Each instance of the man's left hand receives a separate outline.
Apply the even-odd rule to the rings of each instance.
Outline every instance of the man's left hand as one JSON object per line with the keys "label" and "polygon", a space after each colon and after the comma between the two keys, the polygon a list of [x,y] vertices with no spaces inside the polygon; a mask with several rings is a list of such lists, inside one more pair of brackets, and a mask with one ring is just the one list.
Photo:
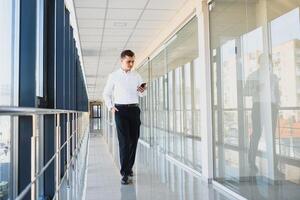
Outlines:
{"label": "man's left hand", "polygon": [[146,89],[146,88],[139,86],[137,89],[138,92],[143,93]]}

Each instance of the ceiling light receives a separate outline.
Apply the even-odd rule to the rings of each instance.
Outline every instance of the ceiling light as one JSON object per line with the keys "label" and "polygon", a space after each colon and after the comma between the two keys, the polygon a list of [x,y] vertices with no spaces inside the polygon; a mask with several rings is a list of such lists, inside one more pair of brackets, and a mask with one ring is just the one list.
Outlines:
{"label": "ceiling light", "polygon": [[127,25],[127,23],[125,22],[115,22],[112,24],[116,27],[126,27]]}

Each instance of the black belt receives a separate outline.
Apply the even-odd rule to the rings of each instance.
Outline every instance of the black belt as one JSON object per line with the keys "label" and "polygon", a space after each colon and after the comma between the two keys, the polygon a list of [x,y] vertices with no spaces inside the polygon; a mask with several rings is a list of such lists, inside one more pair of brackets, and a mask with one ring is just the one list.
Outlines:
{"label": "black belt", "polygon": [[138,104],[115,104],[115,106],[120,107],[137,107],[140,105]]}

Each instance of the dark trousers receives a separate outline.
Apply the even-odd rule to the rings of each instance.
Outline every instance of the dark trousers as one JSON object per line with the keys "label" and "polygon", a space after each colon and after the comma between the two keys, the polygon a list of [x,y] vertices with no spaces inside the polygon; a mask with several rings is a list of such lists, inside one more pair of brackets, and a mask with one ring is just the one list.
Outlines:
{"label": "dark trousers", "polygon": [[[256,156],[257,154],[259,141],[261,137],[262,131],[262,130],[264,126],[261,122],[261,106],[263,106],[263,104],[259,103],[253,103],[252,112],[252,134],[250,137],[250,145],[248,155],[248,161],[250,165],[250,167],[254,167],[255,166]],[[277,124],[278,110],[278,105],[274,104],[271,104],[272,112],[272,133],[265,133],[268,134],[272,134],[274,138],[273,141],[273,146],[274,156],[275,154],[276,155],[275,136]],[[275,166],[277,165],[277,161],[276,157],[275,155]]]}
{"label": "dark trousers", "polygon": [[141,123],[140,118],[140,111],[139,107],[136,107],[116,106],[116,107],[119,111],[115,112],[115,121],[117,130],[119,145],[120,164],[121,166],[120,172],[122,176],[127,175],[129,175],[131,171],[135,161],[135,157],[136,153],[137,145],[140,133],[140,127]]}

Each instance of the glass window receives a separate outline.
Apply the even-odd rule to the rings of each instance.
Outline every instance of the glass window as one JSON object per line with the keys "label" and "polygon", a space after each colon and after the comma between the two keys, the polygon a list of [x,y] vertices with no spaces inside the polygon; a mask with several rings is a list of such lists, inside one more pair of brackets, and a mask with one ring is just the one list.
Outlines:
{"label": "glass window", "polygon": [[165,74],[167,70],[166,69],[166,61],[165,50],[162,50],[160,53],[151,60],[151,78],[154,79]]}
{"label": "glass window", "polygon": [[140,131],[141,129],[140,138],[143,140],[148,143],[150,143],[150,110],[149,106],[150,102],[149,103],[151,94],[150,96],[149,92],[151,89],[150,84],[152,84],[148,81],[150,80],[149,74],[150,76],[149,69],[149,62],[146,62],[146,63],[139,68],[138,67],[138,72],[141,76],[144,82],[148,83],[148,93],[145,97],[141,98],[140,97],[140,101],[141,117],[140,115],[141,121],[141,126]]}
{"label": "glass window", "polygon": [[[13,21],[15,13],[14,10],[14,1],[6,0],[2,0],[0,3],[0,28],[1,26],[0,35],[0,77],[0,106],[10,106],[14,105],[14,78],[17,79],[17,73],[14,73],[14,67],[15,63],[14,54],[15,49],[14,46],[14,35],[15,37],[14,28],[15,22]],[[11,147],[12,119],[14,118],[7,116],[1,116],[0,119],[0,181],[1,199],[11,199],[12,189],[12,183],[11,170],[13,169],[12,164],[12,151]]]}
{"label": "glass window", "polygon": [[[199,102],[195,103],[193,85],[196,84],[192,81],[198,79],[197,75],[193,75],[194,67],[192,64],[198,56],[198,45],[197,18],[194,17],[168,41],[165,43],[165,47],[149,61],[150,68],[146,68],[146,64],[139,68],[139,72],[145,80],[148,76],[148,95],[141,100],[142,114],[142,132],[141,136],[144,140],[146,130],[150,136],[150,130],[152,139],[151,142],[153,146],[158,146],[162,149],[168,151],[166,153],[184,164],[196,169],[200,171],[199,151],[200,147],[200,140],[192,137],[195,129],[193,123],[199,127],[199,117],[200,112],[195,110],[197,104],[199,110]],[[149,107],[145,110],[145,100]],[[200,90],[197,85],[198,92],[197,97],[200,95]],[[199,136],[200,128],[196,132]],[[199,73],[198,69],[194,72]]]}
{"label": "glass window", "polygon": [[200,137],[200,119],[201,121],[200,114],[200,104],[201,86],[199,78],[198,79],[200,72],[200,68],[199,59],[195,59],[193,63],[193,71],[192,75],[193,85],[193,107],[194,105],[193,114],[193,121],[194,119],[193,127],[193,131],[195,136]]}
{"label": "glass window", "polygon": [[166,50],[167,50],[167,64],[168,70],[174,69],[187,63],[193,60],[198,57],[198,41],[197,22],[197,18],[195,17],[190,21],[180,30],[174,36],[168,43]]}
{"label": "glass window", "polygon": [[2,0],[0,3],[0,25],[1,29],[0,34],[0,44],[1,42],[0,51],[0,67],[1,71],[0,76],[0,105],[4,105],[8,106],[12,104],[13,86],[13,78],[12,80],[13,72],[13,31],[13,10],[12,5],[13,7],[13,2],[8,0]]}
{"label": "glass window", "polygon": [[[210,13],[210,26],[213,96],[214,160],[214,179],[233,189],[248,199],[281,199],[283,196],[288,199],[297,199],[300,194],[300,166],[298,146],[299,102],[298,88],[299,84],[298,62],[300,42],[298,45],[300,37],[300,15],[299,10],[300,2],[296,0],[278,1],[280,0],[266,1],[261,0],[255,1],[239,0],[229,1],[215,0]],[[290,187],[292,184],[294,189],[283,190],[275,193],[276,187]],[[279,185],[269,183],[278,181]],[[242,185],[240,180],[244,180]]]}

